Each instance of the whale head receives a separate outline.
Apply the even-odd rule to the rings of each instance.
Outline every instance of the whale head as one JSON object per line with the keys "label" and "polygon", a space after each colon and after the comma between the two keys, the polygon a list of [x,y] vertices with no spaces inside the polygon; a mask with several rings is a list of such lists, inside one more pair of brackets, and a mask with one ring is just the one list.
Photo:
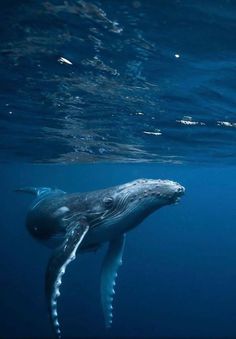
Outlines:
{"label": "whale head", "polygon": [[146,209],[153,208],[157,209],[163,206],[175,203],[185,192],[185,188],[178,183],[170,180],[139,179],[129,183],[119,186],[115,194],[117,200],[121,200],[127,202],[127,209],[129,204],[132,205],[136,205],[138,209],[138,207]]}
{"label": "whale head", "polygon": [[[93,207],[94,215],[100,215],[100,218],[96,218],[95,226],[99,223],[108,224],[123,223],[125,228],[127,224],[127,229],[132,228],[138,224],[151,213],[164,206],[173,204],[179,201],[180,197],[184,194],[185,188],[179,184],[173,181],[167,180],[139,179],[134,181],[107,189],[102,191],[97,191],[97,199],[94,200],[94,195],[93,198]],[[90,200],[88,196],[88,201]]]}

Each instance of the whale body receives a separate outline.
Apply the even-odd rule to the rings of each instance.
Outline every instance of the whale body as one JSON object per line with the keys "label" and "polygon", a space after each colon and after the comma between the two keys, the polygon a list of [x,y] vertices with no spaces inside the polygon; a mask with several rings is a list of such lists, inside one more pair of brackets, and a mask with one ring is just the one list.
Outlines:
{"label": "whale body", "polygon": [[185,188],[179,184],[169,180],[139,179],[129,183],[91,192],[69,194],[61,190],[47,187],[27,187],[18,189],[15,191],[30,193],[36,196],[28,212],[26,220],[26,227],[31,235],[45,245],[51,247],[53,251],[48,263],[45,278],[45,292],[50,320],[56,336],[61,338],[61,332],[58,318],[57,305],[57,300],[60,294],[59,288],[62,282],[62,278],[68,264],[75,259],[76,254],[96,250],[103,244],[108,242],[109,246],[102,265],[100,290],[102,307],[106,326],[110,328],[112,321],[112,304],[116,277],[119,266],[121,265],[126,233],[141,223],[148,215],[164,206],[176,203],[185,192]]}

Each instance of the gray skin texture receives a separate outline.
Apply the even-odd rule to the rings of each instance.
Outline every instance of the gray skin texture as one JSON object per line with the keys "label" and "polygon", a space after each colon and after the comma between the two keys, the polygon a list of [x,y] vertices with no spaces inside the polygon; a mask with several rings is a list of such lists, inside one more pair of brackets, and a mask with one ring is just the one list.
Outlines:
{"label": "gray skin texture", "polygon": [[26,223],[28,229],[31,235],[39,240],[46,245],[52,247],[58,246],[66,236],[67,231],[78,221],[82,219],[88,223],[89,229],[80,247],[81,250],[92,250],[97,248],[103,243],[112,239],[130,230],[142,222],[143,219],[153,212],[164,206],[175,203],[184,193],[185,189],[179,184],[175,182],[167,180],[139,179],[132,182],[109,188],[92,192],[68,194],[60,190],[52,189],[45,193],[36,200],[29,211]]}

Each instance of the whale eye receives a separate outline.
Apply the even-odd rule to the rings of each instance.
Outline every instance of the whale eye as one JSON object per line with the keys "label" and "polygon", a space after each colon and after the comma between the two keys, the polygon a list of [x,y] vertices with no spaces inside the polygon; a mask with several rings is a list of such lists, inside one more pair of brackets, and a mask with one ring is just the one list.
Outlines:
{"label": "whale eye", "polygon": [[105,197],[103,200],[103,202],[106,208],[111,208],[113,205],[113,198],[111,197]]}

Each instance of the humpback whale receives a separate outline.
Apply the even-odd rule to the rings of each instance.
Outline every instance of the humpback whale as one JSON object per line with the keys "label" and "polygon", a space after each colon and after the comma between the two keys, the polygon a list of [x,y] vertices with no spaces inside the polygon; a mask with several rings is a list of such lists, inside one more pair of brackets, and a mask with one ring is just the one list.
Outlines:
{"label": "humpback whale", "polygon": [[50,320],[55,334],[60,339],[61,333],[57,309],[57,300],[60,295],[59,289],[67,266],[75,258],[77,254],[97,249],[104,243],[110,243],[102,265],[100,289],[101,301],[106,326],[110,328],[112,321],[112,304],[116,277],[119,266],[121,265],[126,233],[142,222],[148,215],[164,206],[176,203],[185,192],[185,188],[179,184],[169,180],[139,179],[129,183],[91,192],[69,194],[61,190],[47,187],[26,187],[17,189],[16,191],[34,194],[35,198],[28,212],[26,219],[26,226],[30,234],[42,243],[54,249],[48,263],[45,276],[45,292]]}

